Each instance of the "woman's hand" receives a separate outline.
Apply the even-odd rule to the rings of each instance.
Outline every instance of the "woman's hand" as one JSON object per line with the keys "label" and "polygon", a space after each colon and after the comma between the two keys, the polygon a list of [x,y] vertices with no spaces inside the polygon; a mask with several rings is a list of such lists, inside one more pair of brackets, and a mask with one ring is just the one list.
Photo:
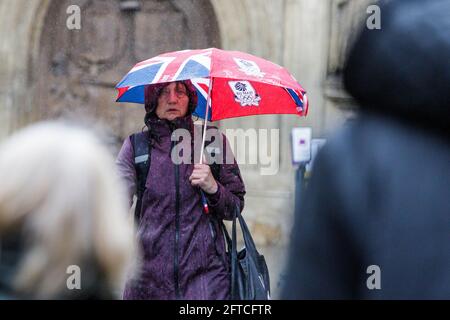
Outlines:
{"label": "woman's hand", "polygon": [[212,174],[209,165],[205,164],[195,164],[194,169],[190,177],[189,176],[189,180],[192,186],[198,186],[208,194],[213,194],[217,191],[218,187],[217,183]]}

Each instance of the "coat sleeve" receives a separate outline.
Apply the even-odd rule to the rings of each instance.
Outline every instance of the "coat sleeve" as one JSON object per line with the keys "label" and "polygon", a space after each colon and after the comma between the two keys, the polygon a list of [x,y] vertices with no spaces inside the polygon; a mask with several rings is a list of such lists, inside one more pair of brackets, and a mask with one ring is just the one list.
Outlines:
{"label": "coat sleeve", "polygon": [[[239,205],[241,213],[244,207],[244,196],[246,192],[243,180],[241,176],[239,167],[230,148],[225,136],[223,134],[223,164],[220,164],[220,168],[217,182],[218,190],[213,194],[205,194],[208,200],[209,207],[219,218],[227,220],[232,220],[233,215],[233,211],[236,205]],[[228,153],[230,161],[226,162],[227,154]]]}
{"label": "coat sleeve", "polygon": [[116,165],[119,176],[124,184],[127,192],[127,196],[129,203],[130,208],[133,203],[133,197],[136,192],[136,173],[134,165],[134,153],[132,145],[129,136],[124,142],[118,155],[116,159]]}

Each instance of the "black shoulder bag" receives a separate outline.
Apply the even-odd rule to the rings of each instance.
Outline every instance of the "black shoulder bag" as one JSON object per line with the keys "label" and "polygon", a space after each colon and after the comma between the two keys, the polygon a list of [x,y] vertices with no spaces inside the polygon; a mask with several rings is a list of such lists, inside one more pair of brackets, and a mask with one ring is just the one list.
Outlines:
{"label": "black shoulder bag", "polygon": [[[257,250],[251,234],[245,221],[240,212],[239,206],[235,206],[232,223],[232,235],[231,240],[223,221],[221,221],[222,229],[226,239],[231,267],[231,300],[270,300],[270,280],[269,273],[265,259]],[[239,251],[237,250],[236,229],[237,220],[239,221],[245,246]]]}

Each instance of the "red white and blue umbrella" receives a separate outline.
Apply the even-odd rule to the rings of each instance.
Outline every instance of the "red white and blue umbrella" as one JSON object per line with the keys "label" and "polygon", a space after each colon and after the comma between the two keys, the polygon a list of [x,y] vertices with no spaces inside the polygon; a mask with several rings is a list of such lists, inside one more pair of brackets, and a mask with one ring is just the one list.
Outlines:
{"label": "red white and blue umbrella", "polygon": [[[202,118],[207,118],[210,122],[228,118],[265,114],[294,114],[305,117],[309,108],[305,91],[287,69],[269,61],[249,54],[237,51],[228,51],[212,48],[199,50],[187,50],[165,53],[136,64],[116,86],[119,92],[117,102],[144,103],[144,95],[145,86],[154,84],[186,80],[190,80],[197,89],[198,102],[194,114]],[[210,109],[206,110],[208,98]]]}
{"label": "red white and blue umbrella", "polygon": [[[165,53],[136,64],[115,87],[119,92],[117,102],[145,103],[145,86],[156,84],[186,80],[190,80],[197,90],[198,102],[193,114],[210,121],[215,121],[228,118],[267,114],[295,114],[301,116],[306,116],[308,111],[308,104],[306,92],[291,74],[285,68],[264,59],[245,53],[237,51],[227,51],[213,48],[198,50],[187,50]],[[200,189],[204,211],[208,214],[208,205],[204,194]],[[203,134],[200,162],[202,162],[206,134]],[[206,120],[203,128],[206,130]]]}

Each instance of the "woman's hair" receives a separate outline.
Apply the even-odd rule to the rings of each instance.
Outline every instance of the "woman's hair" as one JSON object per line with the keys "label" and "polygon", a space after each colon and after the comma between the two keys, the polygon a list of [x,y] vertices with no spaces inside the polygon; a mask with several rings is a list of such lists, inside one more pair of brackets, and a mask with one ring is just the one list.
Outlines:
{"label": "woman's hair", "polygon": [[81,287],[83,290],[83,277],[97,267],[100,277],[98,285],[118,291],[123,283],[125,274],[134,260],[135,249],[133,225],[128,215],[126,202],[120,181],[116,173],[113,159],[105,147],[88,131],[58,123],[49,122],[34,125],[15,134],[0,146],[0,234],[6,234],[12,230],[20,230],[18,236],[24,240],[24,247],[13,284],[14,289],[19,293],[38,298],[50,298],[65,295],[67,289],[68,267],[74,265],[81,267]]}

